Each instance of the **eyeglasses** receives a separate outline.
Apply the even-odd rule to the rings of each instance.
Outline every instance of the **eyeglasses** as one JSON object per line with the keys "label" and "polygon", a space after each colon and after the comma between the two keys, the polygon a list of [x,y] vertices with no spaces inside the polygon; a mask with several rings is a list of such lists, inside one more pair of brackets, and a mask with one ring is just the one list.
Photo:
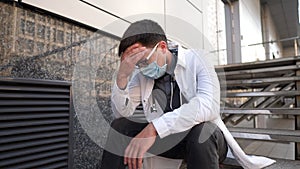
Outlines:
{"label": "eyeglasses", "polygon": [[159,44],[160,43],[157,43],[154,48],[153,48],[149,54],[145,59],[141,60],[138,62],[137,61],[136,68],[141,68],[145,67],[149,65],[148,61],[156,50]]}

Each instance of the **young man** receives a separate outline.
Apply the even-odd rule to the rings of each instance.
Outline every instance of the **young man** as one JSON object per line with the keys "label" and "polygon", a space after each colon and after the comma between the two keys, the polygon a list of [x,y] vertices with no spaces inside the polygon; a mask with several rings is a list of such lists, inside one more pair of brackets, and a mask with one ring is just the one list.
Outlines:
{"label": "young man", "polygon": [[[129,169],[138,169],[142,168],[143,158],[148,154],[174,159],[185,159],[188,169],[210,169],[219,168],[219,163],[226,158],[227,150],[227,142],[235,155],[244,167],[253,167],[258,168],[265,164],[256,165],[251,162],[238,146],[226,128],[220,117],[220,89],[218,79],[213,67],[208,64],[203,58],[204,53],[192,50],[184,50],[178,45],[172,46],[168,45],[166,36],[163,30],[156,22],[149,20],[142,20],[131,24],[125,32],[121,40],[119,48],[119,54],[121,58],[121,62],[112,93],[112,108],[117,119],[112,122],[112,128],[109,134],[102,160],[102,169],[124,169],[127,165]],[[139,105],[142,106],[146,121],[134,121],[131,117]]]}

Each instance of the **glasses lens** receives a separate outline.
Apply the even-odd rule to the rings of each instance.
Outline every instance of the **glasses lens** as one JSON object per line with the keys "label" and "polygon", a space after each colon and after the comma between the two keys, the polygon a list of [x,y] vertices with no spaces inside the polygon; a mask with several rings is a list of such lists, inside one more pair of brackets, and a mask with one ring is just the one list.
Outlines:
{"label": "glasses lens", "polygon": [[136,64],[137,68],[140,68],[148,66],[147,60],[145,59],[141,61],[140,61]]}
{"label": "glasses lens", "polygon": [[148,66],[148,62],[147,62],[153,54],[154,53],[156,49],[159,44],[160,43],[157,43],[146,58],[146,59],[143,60],[138,62],[136,65],[137,68],[142,68]]}

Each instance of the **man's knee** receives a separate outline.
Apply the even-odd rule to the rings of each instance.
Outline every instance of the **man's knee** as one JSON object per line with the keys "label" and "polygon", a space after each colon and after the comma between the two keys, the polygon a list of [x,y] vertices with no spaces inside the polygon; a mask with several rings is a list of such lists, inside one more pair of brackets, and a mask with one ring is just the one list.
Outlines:
{"label": "man's knee", "polygon": [[114,119],[111,124],[111,127],[118,132],[124,134],[126,133],[126,129],[125,131],[126,127],[127,123],[128,123],[126,118],[122,117],[120,118]]}
{"label": "man's knee", "polygon": [[112,121],[111,125],[112,129],[113,129],[119,133],[122,134],[129,136],[134,136],[146,126],[148,124],[142,123],[138,123],[131,120],[129,118],[121,117],[122,118],[118,118]]}
{"label": "man's knee", "polygon": [[209,122],[204,122],[197,125],[192,128],[189,134],[189,142],[206,143],[204,142],[210,141],[214,141],[214,139],[218,139],[215,137],[215,133],[218,132],[219,132],[219,128],[213,123]]}
{"label": "man's knee", "polygon": [[189,150],[193,151],[194,153],[205,154],[216,155],[218,154],[219,161],[221,161],[226,157],[227,151],[227,145],[226,141],[222,132],[214,123],[208,122],[204,122],[192,128],[192,129],[189,134],[188,144]]}
{"label": "man's knee", "polygon": [[190,150],[194,150],[196,151],[201,150],[201,152],[203,152],[207,151],[207,152],[215,150],[217,151],[221,151],[222,149],[226,148],[227,145],[222,132],[221,131],[214,123],[209,122],[205,122],[193,127],[189,134],[187,142],[188,142],[188,146]]}

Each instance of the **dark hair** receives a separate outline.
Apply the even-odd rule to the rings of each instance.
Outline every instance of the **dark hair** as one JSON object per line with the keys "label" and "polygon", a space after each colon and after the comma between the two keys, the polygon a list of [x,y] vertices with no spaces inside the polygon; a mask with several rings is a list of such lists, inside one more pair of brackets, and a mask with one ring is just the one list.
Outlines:
{"label": "dark hair", "polygon": [[141,34],[133,36],[130,37],[123,40],[121,40],[119,47],[118,55],[121,56],[121,55],[127,48],[135,43],[139,42],[140,43],[144,46],[147,47],[154,47],[157,43],[161,41],[165,41],[167,44],[167,39],[165,35],[155,34],[149,33],[145,33],[147,34]]}
{"label": "dark hair", "polygon": [[121,55],[127,48],[135,43],[140,42],[143,46],[148,47],[152,47],[157,43],[160,41],[165,41],[167,44],[167,39],[165,34],[163,30],[159,24],[151,20],[140,20],[142,21],[138,21],[131,24],[124,33],[120,43],[119,48],[118,55],[121,56]]}

